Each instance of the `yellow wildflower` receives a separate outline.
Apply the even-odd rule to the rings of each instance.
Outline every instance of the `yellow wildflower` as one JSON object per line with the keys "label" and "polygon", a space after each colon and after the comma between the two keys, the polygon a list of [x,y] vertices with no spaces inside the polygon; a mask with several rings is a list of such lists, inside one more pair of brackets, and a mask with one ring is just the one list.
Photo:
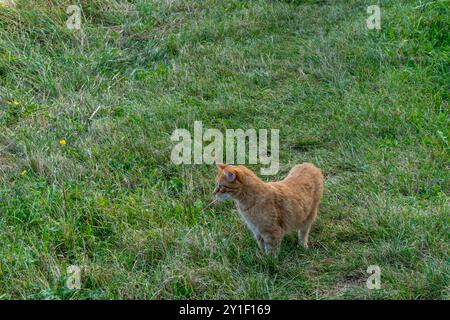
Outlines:
{"label": "yellow wildflower", "polygon": [[60,145],[66,145],[66,140],[64,139],[62,139],[59,141]]}
{"label": "yellow wildflower", "polygon": [[21,175],[26,175],[27,174],[27,170],[23,170],[21,173]]}

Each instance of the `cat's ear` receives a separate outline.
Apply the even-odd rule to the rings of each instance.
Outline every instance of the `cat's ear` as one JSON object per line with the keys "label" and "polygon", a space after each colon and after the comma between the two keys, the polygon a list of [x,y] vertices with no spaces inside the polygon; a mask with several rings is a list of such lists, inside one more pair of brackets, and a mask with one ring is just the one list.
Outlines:
{"label": "cat's ear", "polygon": [[226,178],[229,182],[233,182],[236,178],[236,174],[231,172],[227,170],[223,170],[223,173]]}
{"label": "cat's ear", "polygon": [[215,165],[216,163],[216,167],[220,170],[223,170],[226,166],[226,164],[222,163],[217,163],[216,161]]}

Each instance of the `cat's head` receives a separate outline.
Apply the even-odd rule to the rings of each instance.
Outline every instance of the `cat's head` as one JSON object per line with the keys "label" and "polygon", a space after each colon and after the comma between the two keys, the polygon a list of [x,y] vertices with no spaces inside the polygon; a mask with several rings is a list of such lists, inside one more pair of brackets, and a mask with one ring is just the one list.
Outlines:
{"label": "cat's head", "polygon": [[216,177],[216,187],[213,193],[217,200],[222,201],[233,197],[233,194],[236,194],[241,189],[242,185],[239,168],[238,167],[221,163],[215,163],[219,171]]}

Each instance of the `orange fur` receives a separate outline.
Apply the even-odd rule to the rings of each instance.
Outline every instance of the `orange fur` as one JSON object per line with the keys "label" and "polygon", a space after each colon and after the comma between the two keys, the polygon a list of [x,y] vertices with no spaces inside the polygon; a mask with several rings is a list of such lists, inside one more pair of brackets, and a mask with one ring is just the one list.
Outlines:
{"label": "orange fur", "polygon": [[284,235],[291,231],[298,231],[299,240],[306,249],[308,245],[308,238],[311,227],[317,217],[319,204],[323,191],[323,183],[324,179],[320,169],[309,163],[303,163],[292,168],[287,177],[280,181],[265,183],[250,170],[244,166],[235,166],[223,164],[217,164],[219,172],[216,178],[217,185],[214,194],[219,201],[229,198],[234,200],[241,215],[257,241],[260,248],[268,254],[277,254]]}

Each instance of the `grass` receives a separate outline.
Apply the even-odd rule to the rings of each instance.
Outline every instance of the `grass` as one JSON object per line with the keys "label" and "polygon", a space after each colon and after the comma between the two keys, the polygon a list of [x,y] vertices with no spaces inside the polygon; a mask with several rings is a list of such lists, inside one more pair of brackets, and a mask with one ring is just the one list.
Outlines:
{"label": "grass", "polygon": [[[449,47],[448,0],[397,1],[317,0],[277,1],[146,1],[48,1],[17,1],[17,7],[0,6],[0,299],[449,299],[449,196],[450,186]],[[280,172],[267,180],[281,179],[295,163],[314,162],[326,175],[326,188],[317,223],[312,230],[310,250],[299,249],[294,236],[285,238],[278,260],[259,255],[256,244],[231,202],[201,212],[211,198],[216,168],[208,165],[175,165],[170,162],[171,134],[175,128],[193,128],[194,120],[202,121],[204,128],[280,129]],[[75,33],[65,27],[67,6],[78,3],[82,8],[82,32]],[[380,31],[366,29],[367,6],[379,2],[382,15]],[[82,290],[66,289],[67,266],[80,265],[82,269]],[[381,290],[366,289],[367,266],[381,266]]]}

